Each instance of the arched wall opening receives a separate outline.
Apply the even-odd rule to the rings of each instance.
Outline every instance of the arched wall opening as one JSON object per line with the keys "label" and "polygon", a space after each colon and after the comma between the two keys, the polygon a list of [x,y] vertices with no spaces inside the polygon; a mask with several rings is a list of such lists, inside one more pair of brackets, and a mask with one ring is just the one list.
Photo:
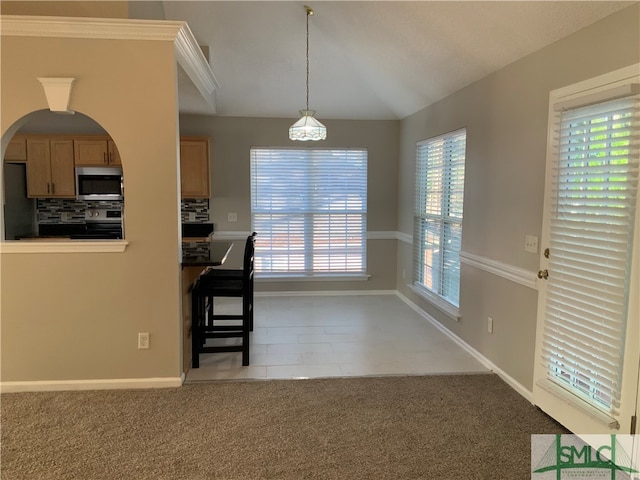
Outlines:
{"label": "arched wall opening", "polygon": [[[62,238],[95,240],[124,238],[124,198],[118,198],[115,194],[99,196],[86,194],[77,182],[79,174],[89,171],[107,174],[112,179],[111,190],[115,193],[117,177],[121,179],[119,183],[124,186],[123,163],[115,142],[106,130],[95,120],[89,116],[78,112],[72,115],[55,113],[49,110],[36,110],[22,117],[9,128],[3,140],[3,172],[3,240],[13,240],[49,238]],[[65,153],[75,157],[58,159],[56,164],[44,165],[40,162],[27,163],[30,145],[35,149],[51,140],[61,141]],[[49,195],[49,191],[39,191],[39,181],[52,174],[63,178],[67,188],[61,195]],[[99,154],[96,159],[79,157],[83,147]],[[16,139],[12,148],[7,149],[12,139]],[[99,157],[101,148],[105,157]],[[96,182],[88,182],[84,185],[92,185]]]}

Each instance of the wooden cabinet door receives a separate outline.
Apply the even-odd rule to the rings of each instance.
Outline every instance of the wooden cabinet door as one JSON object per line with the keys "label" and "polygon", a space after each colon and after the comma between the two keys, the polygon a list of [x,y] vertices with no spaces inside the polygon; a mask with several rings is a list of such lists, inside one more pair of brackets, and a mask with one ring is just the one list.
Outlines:
{"label": "wooden cabinet door", "polygon": [[75,197],[75,181],[74,158],[74,144],[73,140],[60,139],[50,141],[50,151],[52,196],[59,197]]}
{"label": "wooden cabinet door", "polygon": [[118,166],[122,165],[120,155],[116,145],[113,140],[108,140],[108,157],[110,165]]}
{"label": "wooden cabinet door", "polygon": [[21,136],[16,135],[9,143],[6,150],[4,159],[5,161],[22,162],[26,162],[27,158],[26,142],[26,138]]}
{"label": "wooden cabinet door", "polygon": [[209,154],[208,141],[204,139],[202,140],[181,140],[180,145],[180,163],[181,185],[181,198],[209,198]]}
{"label": "wooden cabinet door", "polygon": [[28,157],[27,164],[27,193],[28,197],[47,197],[51,195],[50,147],[49,139],[30,139],[27,139],[27,151]]}
{"label": "wooden cabinet door", "polygon": [[75,159],[75,165],[80,166],[104,166],[108,165],[108,151],[107,140],[96,140],[82,139],[80,140],[73,140],[74,153]]}

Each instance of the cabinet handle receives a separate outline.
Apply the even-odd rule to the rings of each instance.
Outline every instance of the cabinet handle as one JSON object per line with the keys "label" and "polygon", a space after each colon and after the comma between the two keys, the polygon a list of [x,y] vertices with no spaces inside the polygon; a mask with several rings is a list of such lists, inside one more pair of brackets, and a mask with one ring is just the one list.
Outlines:
{"label": "cabinet handle", "polygon": [[47,192],[48,194],[51,193],[50,188],[50,183],[47,183]]}
{"label": "cabinet handle", "polygon": [[108,153],[109,159],[109,163],[110,165],[113,161],[113,156],[112,152],[110,152]]}
{"label": "cabinet handle", "polygon": [[107,153],[105,152],[103,152],[103,163],[108,164],[107,155]]}
{"label": "cabinet handle", "polygon": [[51,182],[53,183],[51,183],[52,189],[51,193],[54,194],[55,194],[55,183]]}

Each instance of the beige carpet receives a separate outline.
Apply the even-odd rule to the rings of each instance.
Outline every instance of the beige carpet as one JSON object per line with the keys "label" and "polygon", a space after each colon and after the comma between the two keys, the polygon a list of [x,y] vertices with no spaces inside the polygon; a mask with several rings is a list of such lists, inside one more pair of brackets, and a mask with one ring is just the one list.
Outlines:
{"label": "beige carpet", "polygon": [[518,395],[495,375],[478,375],[347,378],[191,384],[178,389],[4,394],[1,398],[1,480],[116,479],[438,479],[530,479],[530,435],[534,433],[565,433],[564,429]]}

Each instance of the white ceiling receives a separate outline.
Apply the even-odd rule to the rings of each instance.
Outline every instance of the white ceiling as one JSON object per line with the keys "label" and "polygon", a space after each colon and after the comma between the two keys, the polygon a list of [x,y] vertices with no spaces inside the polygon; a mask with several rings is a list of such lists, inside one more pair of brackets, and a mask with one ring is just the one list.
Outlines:
{"label": "white ceiling", "polygon": [[[130,2],[130,17],[187,21],[198,42],[210,48],[210,64],[221,87],[216,91],[217,116],[296,117],[297,111],[305,107],[305,4],[309,4],[316,13],[310,17],[310,108],[316,109],[318,119],[396,119],[403,118],[479,79],[616,11],[629,6],[633,2],[595,1],[410,1],[309,1],[198,1]],[[211,113],[211,109],[197,94],[195,89],[181,81],[180,111],[187,113]]]}

